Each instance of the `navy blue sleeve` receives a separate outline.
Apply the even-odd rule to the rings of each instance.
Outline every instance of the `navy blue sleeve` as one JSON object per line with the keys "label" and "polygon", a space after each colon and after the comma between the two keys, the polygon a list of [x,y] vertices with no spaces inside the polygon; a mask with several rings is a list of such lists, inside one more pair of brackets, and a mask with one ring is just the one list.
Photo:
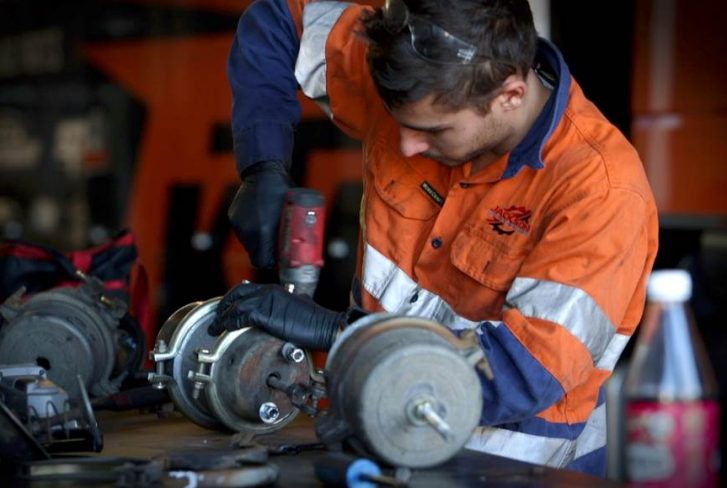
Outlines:
{"label": "navy blue sleeve", "polygon": [[[483,393],[483,410],[480,424],[485,425],[495,425],[516,422],[531,417],[561,399],[565,392],[557,381],[530,353],[508,329],[504,324],[495,326],[488,321],[478,325],[477,333],[480,345],[487,357],[494,373],[494,380],[488,380],[479,372]],[[463,331],[454,331],[457,336]]]}
{"label": "navy blue sleeve", "polygon": [[299,47],[299,40],[294,23],[285,0],[257,0],[241,16],[228,60],[228,77],[232,92],[232,131],[237,170],[241,172],[252,164],[265,160],[279,160],[290,166],[293,145],[294,129],[300,118],[301,108],[296,96],[298,87],[294,74],[294,69]]}

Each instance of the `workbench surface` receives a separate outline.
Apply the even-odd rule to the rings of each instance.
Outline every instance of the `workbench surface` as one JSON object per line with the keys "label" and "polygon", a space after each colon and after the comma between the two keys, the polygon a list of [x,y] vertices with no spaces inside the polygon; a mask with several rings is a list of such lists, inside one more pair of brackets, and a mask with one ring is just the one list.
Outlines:
{"label": "workbench surface", "polygon": [[[213,431],[198,426],[176,412],[161,417],[154,413],[132,412],[98,412],[98,422],[104,437],[104,448],[97,456],[140,458],[146,459],[159,458],[175,450],[185,449],[228,448],[232,437],[229,433]],[[552,487],[581,487],[596,488],[622,486],[615,482],[574,472],[540,467],[503,458],[463,449],[459,454],[442,466],[423,470],[413,470],[408,486],[415,488],[420,487],[523,486]],[[312,450],[296,454],[272,455],[269,460],[280,468],[280,476],[274,487],[322,487],[321,483],[316,479],[313,464],[323,451]],[[300,414],[291,424],[270,435],[260,436],[256,439],[265,444],[302,444],[316,441],[312,419]],[[31,482],[13,483],[12,486],[42,487],[51,486],[74,486],[59,483],[57,479],[55,483],[41,482]],[[162,486],[186,486],[186,481],[166,479]]]}

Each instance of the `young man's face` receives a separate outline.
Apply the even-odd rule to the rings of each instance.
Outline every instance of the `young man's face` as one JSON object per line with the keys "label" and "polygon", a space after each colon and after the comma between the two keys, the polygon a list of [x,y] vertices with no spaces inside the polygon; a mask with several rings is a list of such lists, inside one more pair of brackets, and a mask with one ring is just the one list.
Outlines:
{"label": "young man's face", "polygon": [[403,155],[410,157],[418,154],[435,160],[452,167],[461,165],[469,161],[477,162],[478,158],[484,154],[492,154],[513,130],[506,118],[497,110],[497,104],[491,104],[487,113],[468,108],[453,112],[433,103],[433,96],[430,95],[421,100],[390,111],[400,126],[400,149]]}

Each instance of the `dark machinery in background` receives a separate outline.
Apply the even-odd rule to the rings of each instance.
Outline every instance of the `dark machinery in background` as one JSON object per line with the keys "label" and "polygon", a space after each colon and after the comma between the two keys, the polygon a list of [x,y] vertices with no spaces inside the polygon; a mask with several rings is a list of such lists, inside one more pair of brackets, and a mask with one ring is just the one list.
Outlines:
{"label": "dark machinery in background", "polygon": [[108,295],[100,278],[77,271],[79,287],[61,286],[27,296],[23,287],[0,304],[0,444],[0,458],[12,461],[50,458],[48,453],[72,451],[100,451],[104,443],[94,415],[94,409],[113,409],[134,408],[168,401],[168,397],[133,388],[121,394],[122,385],[136,376],[145,352],[144,339],[138,324],[128,315],[125,300]]}
{"label": "dark machinery in background", "polygon": [[143,338],[125,322],[127,307],[123,301],[105,294],[102,282],[94,277],[86,276],[82,286],[57,288],[35,294],[23,301],[24,290],[20,290],[0,305],[0,315],[3,321],[0,331],[0,364],[35,364],[44,368],[49,378],[73,398],[78,398],[82,393],[77,377],[81,378],[84,387],[94,398],[118,393],[122,382],[139,368],[143,352]]}

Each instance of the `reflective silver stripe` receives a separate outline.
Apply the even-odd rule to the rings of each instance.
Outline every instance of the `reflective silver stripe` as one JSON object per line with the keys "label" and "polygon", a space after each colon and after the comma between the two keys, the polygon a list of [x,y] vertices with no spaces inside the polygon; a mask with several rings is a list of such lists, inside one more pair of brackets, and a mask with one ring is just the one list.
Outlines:
{"label": "reflective silver stripe", "polygon": [[574,460],[575,460],[596,450],[606,446],[607,442],[607,415],[606,404],[604,403],[595,409],[587,421],[583,431],[579,436],[576,442],[576,447]]}
{"label": "reflective silver stripe", "polygon": [[305,95],[314,99],[326,97],[326,68],[325,49],[328,36],[333,27],[345,9],[349,7],[349,3],[326,1],[309,3],[305,6],[303,16],[303,32],[300,42],[300,47],[295,69],[295,76]]}
{"label": "reflective silver stripe", "polygon": [[[421,287],[392,261],[367,243],[364,247],[363,272],[362,285],[367,292],[377,299],[384,309],[389,312],[413,316],[427,317],[454,330],[475,328],[480,322],[471,321],[457,314],[450,305],[437,295]],[[496,326],[500,323],[492,323]]]}
{"label": "reflective silver stripe", "polygon": [[615,334],[612,338],[600,359],[596,365],[597,368],[608,371],[613,371],[620,356],[631,337],[632,336],[621,334]]}
{"label": "reflective silver stripe", "polygon": [[608,317],[593,299],[581,289],[558,283],[530,278],[517,277],[506,295],[505,308],[516,308],[526,317],[538,318],[559,324],[581,341],[589,350],[596,365],[600,362],[617,330]]}
{"label": "reflective silver stripe", "polygon": [[540,436],[493,427],[482,426],[477,428],[472,436],[465,446],[466,448],[528,462],[559,468],[565,467],[575,460],[598,449],[606,446],[607,437],[605,404],[602,404],[593,411],[580,435],[574,440],[559,438]]}

